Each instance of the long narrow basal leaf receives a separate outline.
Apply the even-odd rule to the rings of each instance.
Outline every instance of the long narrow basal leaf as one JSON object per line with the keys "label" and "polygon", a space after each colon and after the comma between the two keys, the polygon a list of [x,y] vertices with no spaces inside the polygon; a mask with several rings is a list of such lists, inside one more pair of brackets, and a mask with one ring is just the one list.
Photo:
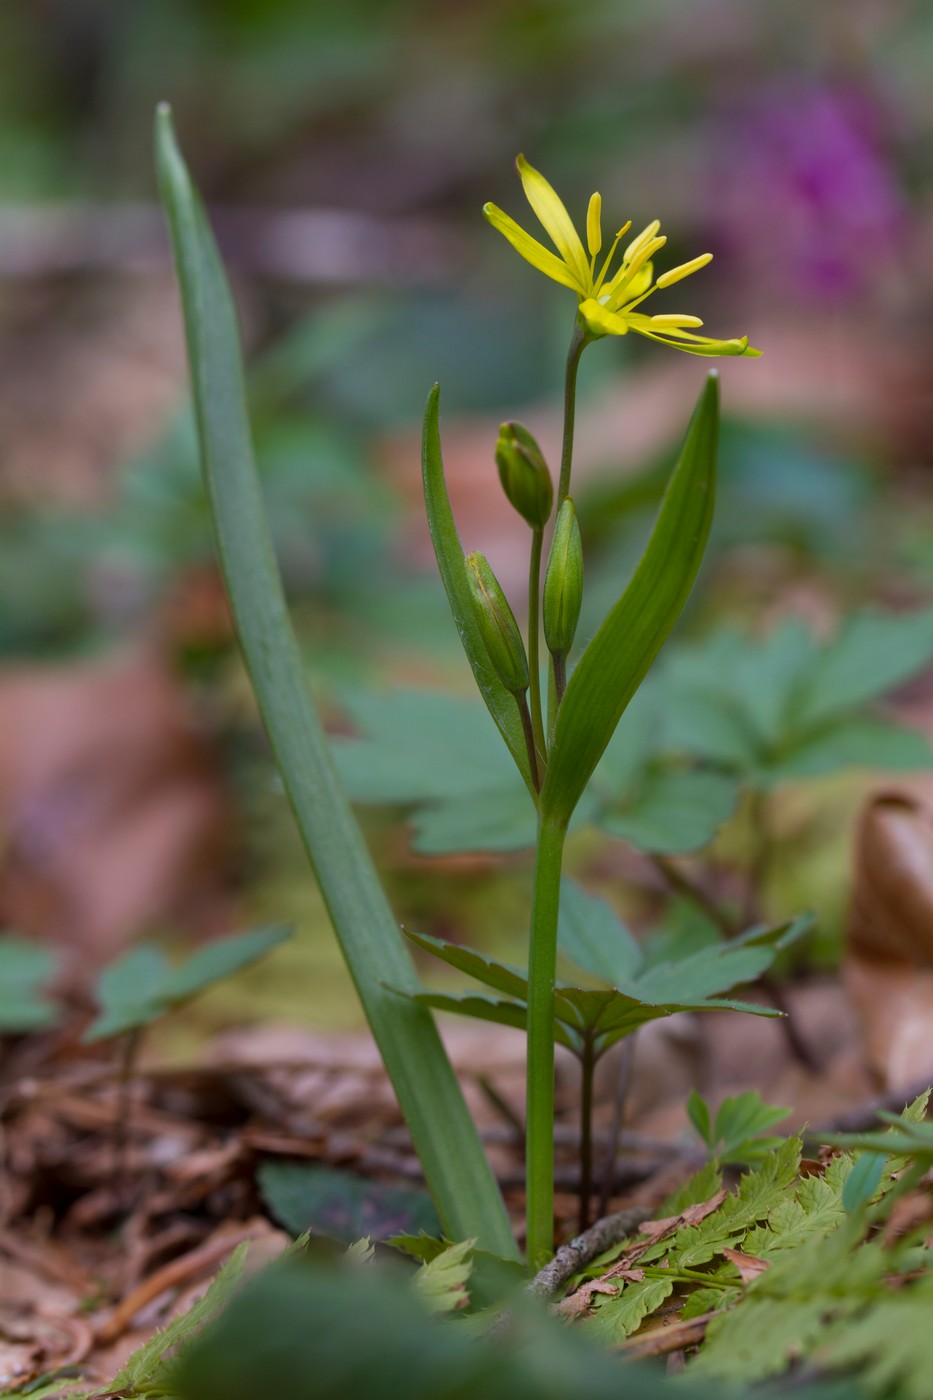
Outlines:
{"label": "long narrow basal leaf", "polygon": [[666,490],[652,534],[629,585],[590,642],[571,677],[558,712],[553,746],[541,798],[542,811],[549,817],[566,824],[626,708],[678,618],[692,588],[704,553],[713,513],[718,425],[718,379],[710,374],[692,419],[681,455]]}
{"label": "long narrow basal leaf", "polygon": [[163,106],[157,115],[156,148],[159,179],[181,287],[202,462],[219,554],[242,649],[282,778],[342,949],[404,1115],[445,1229],[456,1239],[476,1235],[487,1249],[514,1257],[515,1246],[500,1195],[457,1082],[428,1010],[389,991],[387,983],[413,993],[419,989],[414,968],[338,778],[320,722],[309,695],[298,648],[289,622],[256,470],[246,409],[236,315],[220,259],[202,207],[175,141],[169,110]]}
{"label": "long narrow basal leaf", "polygon": [[518,708],[514,696],[502,685],[491,666],[476,621],[464,564],[464,558],[445,482],[439,429],[439,386],[435,385],[429,395],[424,416],[422,454],[423,484],[428,522],[440,574],[464,650],[483,698],[529,789],[534,793]]}

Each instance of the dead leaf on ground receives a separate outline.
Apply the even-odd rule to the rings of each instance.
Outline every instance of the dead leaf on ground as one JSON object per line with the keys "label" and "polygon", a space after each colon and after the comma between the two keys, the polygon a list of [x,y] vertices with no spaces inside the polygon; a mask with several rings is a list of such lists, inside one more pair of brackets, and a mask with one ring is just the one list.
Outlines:
{"label": "dead leaf on ground", "polygon": [[914,1084],[928,1073],[933,1077],[933,805],[923,791],[906,787],[881,791],[865,805],[856,835],[854,883],[844,967],[845,983],[860,1018],[869,1065],[887,1089]]}
{"label": "dead leaf on ground", "polygon": [[725,1258],[735,1265],[739,1273],[742,1282],[747,1284],[767,1270],[769,1266],[767,1260],[758,1257],[750,1256],[739,1250],[728,1248],[724,1248],[722,1252]]}
{"label": "dead leaf on ground", "polygon": [[94,661],[62,666],[7,668],[0,676],[0,822],[3,831],[2,912],[12,925],[61,944],[71,957],[70,980],[85,979],[121,949],[140,927],[201,904],[223,864],[229,839],[227,810],[216,761],[167,662],[152,646]]}

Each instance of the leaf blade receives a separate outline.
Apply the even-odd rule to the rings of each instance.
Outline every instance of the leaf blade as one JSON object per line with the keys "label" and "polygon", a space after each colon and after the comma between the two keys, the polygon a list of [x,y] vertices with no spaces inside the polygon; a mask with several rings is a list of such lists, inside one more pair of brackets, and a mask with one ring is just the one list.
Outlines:
{"label": "leaf blade", "polygon": [[718,379],[711,374],[695,410],[681,455],[669,482],[651,536],[630,583],[589,644],[572,675],[558,711],[553,745],[541,797],[542,812],[558,822],[567,822],[627,706],[667,638],[690,593],[703,556],[713,514],[718,423]]}

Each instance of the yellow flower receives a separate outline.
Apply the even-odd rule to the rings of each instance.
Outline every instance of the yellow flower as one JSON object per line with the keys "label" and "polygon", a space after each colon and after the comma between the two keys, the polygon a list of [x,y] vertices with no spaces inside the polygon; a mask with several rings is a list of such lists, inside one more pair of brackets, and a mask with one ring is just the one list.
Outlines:
{"label": "yellow flower", "polygon": [[558,251],[556,255],[520,227],[512,218],[491,202],[484,205],[484,215],[528,262],[557,282],[573,290],[578,298],[578,314],[589,336],[625,335],[630,330],[693,355],[708,356],[758,356],[760,352],[749,346],[747,338],[717,340],[694,333],[703,321],[692,315],[672,314],[648,315],[636,310],[654,291],[665,289],[709,264],[713,254],[705,253],[654,278],[653,257],[668,241],[659,232],[659,221],[655,220],[625,247],[619,267],[610,271],[617,247],[631,225],[630,220],[619,232],[597,271],[597,259],[602,249],[601,196],[594,192],[589,202],[586,221],[586,250],[561,199],[544,177],[519,154],[516,164],[528,202]]}

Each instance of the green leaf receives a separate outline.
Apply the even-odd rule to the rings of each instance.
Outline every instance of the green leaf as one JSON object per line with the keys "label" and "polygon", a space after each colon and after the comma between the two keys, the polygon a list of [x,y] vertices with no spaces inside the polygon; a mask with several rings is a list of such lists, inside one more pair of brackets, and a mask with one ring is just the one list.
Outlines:
{"label": "green leaf", "polygon": [[180,1005],[216,984],[255,963],[291,936],[293,929],[282,925],[270,925],[216,940],[204,945],[187,959],[168,973],[160,989],[160,996],[170,1007]]}
{"label": "green leaf", "polygon": [[533,847],[536,836],[536,817],[526,791],[517,783],[513,786],[454,798],[419,810],[413,818],[413,849],[424,856],[464,852],[511,852]]}
{"label": "green leaf", "polygon": [[573,880],[565,877],[561,882],[558,939],[560,951],[584,971],[589,972],[616,986],[633,978],[642,967],[643,957],[637,941],[604,900],[586,892]]}
{"label": "green leaf", "polygon": [[[342,704],[364,738],[335,740],[334,749],[338,768],[351,798],[365,802],[409,803],[471,796],[508,787],[513,771],[504,756],[495,729],[484,709],[474,699],[405,688],[385,695],[356,692],[344,695]],[[515,784],[534,829],[534,808],[521,784]]]}
{"label": "green leaf", "polygon": [[823,651],[817,664],[798,698],[798,722],[805,726],[879,698],[921,671],[933,660],[933,608],[897,616],[868,612],[857,614],[847,620],[830,646]]}
{"label": "green leaf", "polygon": [[723,1100],[717,1113],[709,1142],[719,1160],[725,1163],[745,1163],[760,1156],[762,1152],[775,1145],[774,1138],[755,1143],[767,1130],[788,1117],[791,1110],[765,1103],[756,1090],[751,1090]]}
{"label": "green leaf", "polygon": [[697,850],[709,844],[719,828],[734,815],[739,795],[738,786],[734,780],[724,775],[693,770],[652,768],[633,794],[613,804],[606,803],[596,819],[602,829],[642,850],[658,854],[683,854]]}
{"label": "green leaf", "polygon": [[291,929],[277,924],[215,941],[202,947],[176,967],[171,968],[160,949],[145,943],[130,950],[101,974],[95,991],[102,1011],[83,1036],[85,1042],[96,1042],[142,1028],[221,981],[255,962],[291,935]]}
{"label": "green leaf", "polygon": [[460,971],[491,987],[512,997],[523,998],[527,996],[527,975],[519,969],[497,961],[475,950],[424,934],[412,932],[406,929],[405,934],[412,943]]}
{"label": "green leaf", "polygon": [[599,1301],[598,1310],[593,1317],[585,1319],[583,1326],[588,1337],[602,1346],[610,1347],[618,1344],[637,1331],[644,1319],[656,1310],[674,1291],[674,1282],[669,1279],[647,1279],[640,1282],[627,1282],[616,1297],[605,1296]]}
{"label": "green leaf", "polygon": [[262,1196],[274,1218],[296,1237],[309,1230],[314,1234],[322,1234],[350,1245],[364,1236],[380,1241],[401,1233],[422,1230],[430,1234],[439,1233],[440,1225],[429,1195],[423,1191],[393,1186],[313,1163],[267,1160],[259,1165],[257,1179]]}
{"label": "green leaf", "polygon": [[839,720],[820,732],[802,735],[762,766],[761,779],[769,785],[802,778],[815,777],[849,768],[865,768],[898,771],[906,771],[933,766],[933,750],[927,738],[919,732],[879,717],[856,715]]}
{"label": "green leaf", "polygon": [[504,687],[491,666],[476,620],[464,563],[464,553],[456,528],[445,481],[439,430],[439,386],[435,385],[428,396],[424,419],[422,453],[423,483],[428,522],[439,570],[461,641],[481,694],[530,792],[533,788],[518,708],[514,696]]}
{"label": "green leaf", "polygon": [[704,1143],[712,1149],[715,1140],[713,1136],[709,1106],[694,1087],[686,1100],[686,1110],[691,1123]]}
{"label": "green leaf", "polygon": [[414,969],[342,787],[307,687],[302,660],[289,622],[252,450],[235,310],[209,225],[176,143],[168,108],[157,114],[156,151],[159,179],[181,291],[202,464],[221,564],[240,643],[283,782],[332,922],[445,1227],[456,1239],[476,1235],[493,1253],[518,1254],[501,1197],[429,1010],[387,989],[419,990]]}
{"label": "green leaf", "polygon": [[55,971],[55,959],[47,948],[14,934],[2,934],[0,938],[0,1033],[20,1033],[43,1029],[55,1023],[58,1015],[57,1008],[43,996],[43,989]]}
{"label": "green leaf", "polygon": [[448,1246],[434,1258],[422,1264],[413,1280],[414,1291],[428,1312],[434,1314],[442,1314],[455,1311],[469,1304],[469,1296],[465,1287],[472,1273],[472,1254],[476,1241],[471,1239]]}
{"label": "green leaf", "polygon": [[565,826],[631,698],[637,690],[676,621],[690,593],[703,556],[713,512],[718,411],[718,379],[710,375],[692,420],[681,456],[671,477],[651,537],[628,587],[592,639],[571,676],[558,713],[552,749],[540,800],[543,811],[554,821]]}
{"label": "green leaf", "polygon": [[867,1152],[860,1157],[847,1178],[843,1192],[842,1201],[846,1211],[856,1212],[869,1202],[879,1187],[887,1160],[886,1156]]}
{"label": "green leaf", "polygon": [[110,1038],[147,1025],[162,1015],[166,1008],[160,994],[169,966],[164,954],[154,945],[144,943],[130,949],[100,974],[95,991],[102,1012],[84,1033],[83,1040],[88,1043]]}
{"label": "green leaf", "polygon": [[187,1312],[177,1317],[135,1351],[114,1379],[110,1388],[115,1393],[126,1392],[133,1393],[164,1389],[160,1382],[165,1381],[172,1365],[171,1354],[181,1343],[193,1341],[203,1325],[217,1315],[233,1295],[241,1278],[248,1250],[248,1242],[238,1246],[222,1266],[204,1293]]}

